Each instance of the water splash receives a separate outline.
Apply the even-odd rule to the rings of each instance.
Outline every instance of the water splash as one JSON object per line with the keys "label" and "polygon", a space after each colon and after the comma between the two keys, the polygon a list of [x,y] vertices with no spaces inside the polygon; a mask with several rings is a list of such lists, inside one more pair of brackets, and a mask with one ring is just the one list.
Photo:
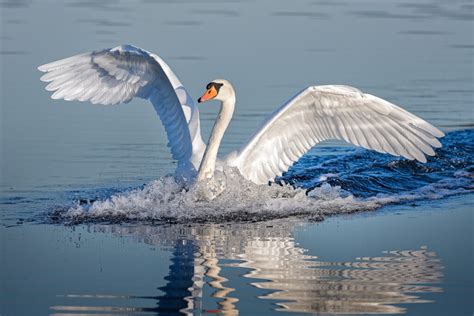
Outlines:
{"label": "water splash", "polygon": [[75,223],[94,221],[171,221],[176,222],[199,221],[236,221],[263,220],[291,216],[307,216],[320,221],[326,215],[374,210],[388,204],[401,203],[418,200],[438,199],[453,195],[474,192],[472,152],[474,148],[474,131],[468,130],[448,134],[443,140],[444,147],[437,151],[437,156],[430,158],[426,164],[410,161],[359,149],[344,149],[342,153],[334,154],[334,148],[330,149],[332,154],[316,155],[311,152],[303,158],[288,172],[271,185],[256,185],[241,177],[235,169],[227,169],[217,174],[213,183],[204,183],[186,190],[174,181],[172,177],[164,177],[149,183],[140,188],[116,194],[104,199],[89,203],[78,203],[71,208],[54,213],[54,218]]}

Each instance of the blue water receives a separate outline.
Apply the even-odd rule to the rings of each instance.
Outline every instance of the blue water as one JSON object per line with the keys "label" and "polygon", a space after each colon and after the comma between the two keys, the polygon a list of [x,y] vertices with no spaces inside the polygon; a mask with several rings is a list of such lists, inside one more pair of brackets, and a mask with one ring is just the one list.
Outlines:
{"label": "blue water", "polygon": [[[436,156],[428,158],[428,163],[422,164],[417,162],[365,150],[343,149],[336,150],[332,148],[326,150],[327,154],[321,155],[320,151],[306,155],[287,172],[281,179],[297,186],[301,186],[310,190],[327,183],[333,186],[339,186],[354,195],[367,198],[378,194],[394,194],[416,190],[436,183],[445,182],[448,189],[460,192],[472,192],[473,186],[473,179],[472,174],[474,166],[473,156],[474,150],[474,130],[463,130],[449,133],[441,140],[443,147],[436,151]],[[320,175],[329,175],[322,179]]]}
{"label": "blue water", "polygon": [[[0,0],[0,315],[175,315],[238,314],[245,315],[314,313],[319,314],[351,313],[355,314],[472,315],[474,290],[473,199],[474,8],[471,0],[428,0],[418,3],[394,1],[264,1],[190,1]],[[39,78],[38,65],[86,51],[133,43],[163,57],[196,100],[210,80],[221,77],[231,80],[237,92],[236,112],[222,143],[221,155],[237,148],[250,136],[266,115],[308,85],[348,84],[399,105],[445,131],[442,148],[424,164],[350,147],[342,142],[326,142],[314,148],[273,185],[257,187],[235,176],[231,169],[220,175],[230,189],[213,201],[203,201],[197,192],[182,190],[169,176],[176,168],[166,145],[166,134],[152,107],[142,99],[111,108],[51,99]],[[201,105],[203,139],[207,139],[218,109],[211,105]]]}

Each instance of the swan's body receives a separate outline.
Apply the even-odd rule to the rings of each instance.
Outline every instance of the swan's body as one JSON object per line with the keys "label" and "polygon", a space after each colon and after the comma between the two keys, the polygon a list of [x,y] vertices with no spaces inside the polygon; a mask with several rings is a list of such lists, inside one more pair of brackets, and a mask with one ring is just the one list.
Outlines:
{"label": "swan's body", "polygon": [[108,105],[129,102],[134,96],[150,100],[164,125],[173,157],[179,163],[175,174],[189,181],[196,179],[201,180],[213,177],[215,169],[226,166],[236,167],[244,177],[258,184],[268,183],[284,172],[307,151],[321,141],[332,139],[339,139],[366,148],[426,163],[425,155],[434,155],[433,148],[441,147],[438,137],[445,136],[440,130],[423,120],[397,106],[377,97],[347,86],[312,86],[303,90],[269,116],[246,143],[242,147],[219,160],[217,154],[221,141],[233,115],[236,99],[233,87],[227,80],[215,80],[208,85],[208,90],[198,101],[221,100],[221,108],[212,131],[207,148],[201,138],[199,112],[192,99],[176,76],[162,59],[154,54],[130,45],[123,45],[115,48],[79,55],[40,66],[39,70],[47,73],[40,79],[49,83],[46,89],[54,92],[52,99],[78,100]]}

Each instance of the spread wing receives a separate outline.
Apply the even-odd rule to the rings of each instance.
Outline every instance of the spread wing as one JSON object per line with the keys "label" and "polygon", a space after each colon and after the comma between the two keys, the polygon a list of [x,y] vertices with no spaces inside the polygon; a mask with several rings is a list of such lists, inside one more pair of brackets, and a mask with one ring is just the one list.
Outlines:
{"label": "spread wing", "polygon": [[435,155],[433,148],[442,147],[437,138],[445,136],[440,130],[416,116],[393,104],[370,94],[365,94],[354,88],[346,86],[313,86],[302,91],[273,113],[263,124],[254,135],[238,152],[233,163],[245,177],[259,184],[269,182],[284,172],[307,151],[318,143],[330,139],[339,139],[358,146],[397,156],[402,156],[411,160],[415,159],[421,162],[426,162],[425,155]]}
{"label": "spread wing", "polygon": [[199,112],[193,101],[176,76],[162,59],[156,55],[134,46],[128,45],[123,45],[110,49],[106,49],[78,55],[43,65],[37,68],[45,73],[40,80],[50,83],[45,88],[49,91],[54,91],[52,98],[57,99],[85,101],[89,101],[94,104],[114,105],[120,103],[126,103],[136,96],[148,100],[152,103],[164,126],[167,134],[172,155],[178,162],[178,168],[198,168],[194,162],[199,155],[199,161],[205,147],[200,134],[200,127]]}

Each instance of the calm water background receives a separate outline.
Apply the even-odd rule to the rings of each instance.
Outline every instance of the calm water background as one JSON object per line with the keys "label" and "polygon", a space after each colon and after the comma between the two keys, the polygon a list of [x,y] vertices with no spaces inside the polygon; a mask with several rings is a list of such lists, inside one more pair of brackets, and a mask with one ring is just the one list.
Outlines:
{"label": "calm water background", "polygon": [[[349,84],[398,104],[449,132],[473,127],[474,76],[473,1],[289,1],[54,1],[2,0],[0,42],[1,91],[0,172],[2,203],[0,294],[3,315],[22,315],[79,312],[74,306],[132,306],[152,309],[130,312],[172,313],[186,305],[189,313],[223,309],[230,304],[244,315],[276,310],[297,311],[295,298],[319,296],[326,305],[306,306],[306,311],[334,312],[348,306],[330,305],[333,300],[346,298],[347,302],[365,302],[362,293],[404,293],[394,298],[369,296],[369,302],[386,303],[394,308],[377,312],[406,312],[416,314],[473,314],[473,240],[472,195],[464,195],[437,202],[423,202],[415,209],[405,205],[387,207],[375,216],[362,215],[313,224],[300,220],[254,224],[173,226],[169,229],[144,226],[93,225],[71,229],[58,225],[16,224],[40,218],[53,206],[69,203],[74,195],[107,194],[145,183],[174,171],[164,131],[151,106],[141,99],[115,107],[51,100],[39,78],[37,65],[86,51],[128,43],[153,51],[165,59],[194,98],[200,95],[208,81],[222,77],[231,80],[237,91],[236,113],[222,144],[222,154],[242,144],[266,115],[305,86],[316,84]],[[324,273],[314,267],[343,265],[353,272],[359,257],[388,257],[375,262],[393,261],[383,250],[407,250],[415,275],[401,277],[395,264],[370,279],[343,273]],[[204,139],[208,137],[218,107],[212,105],[200,106]],[[213,268],[218,266],[224,279],[217,282],[233,289],[230,302],[219,296]],[[259,276],[258,253],[264,263],[276,259],[282,270]],[[291,282],[305,283],[284,273],[299,270],[308,272],[309,288],[296,289]],[[312,153],[335,154],[342,143],[329,143]],[[204,279],[194,298],[188,290],[193,276]],[[403,305],[414,299],[402,295],[415,295],[435,303]],[[66,297],[72,295],[119,295],[121,298]],[[261,280],[291,280],[278,288]],[[399,280],[396,289],[379,289],[394,278]],[[181,271],[177,266],[187,267],[190,272],[181,279],[172,271]],[[430,284],[428,289],[415,289],[411,293],[407,286]],[[96,309],[104,314],[125,310]],[[278,291],[292,295],[269,298]],[[419,252],[428,259],[413,261]],[[369,274],[381,267],[368,265]],[[202,253],[201,262],[196,262],[195,252]],[[295,257],[295,263],[288,264],[289,257]],[[430,271],[423,262],[431,262]]]}

